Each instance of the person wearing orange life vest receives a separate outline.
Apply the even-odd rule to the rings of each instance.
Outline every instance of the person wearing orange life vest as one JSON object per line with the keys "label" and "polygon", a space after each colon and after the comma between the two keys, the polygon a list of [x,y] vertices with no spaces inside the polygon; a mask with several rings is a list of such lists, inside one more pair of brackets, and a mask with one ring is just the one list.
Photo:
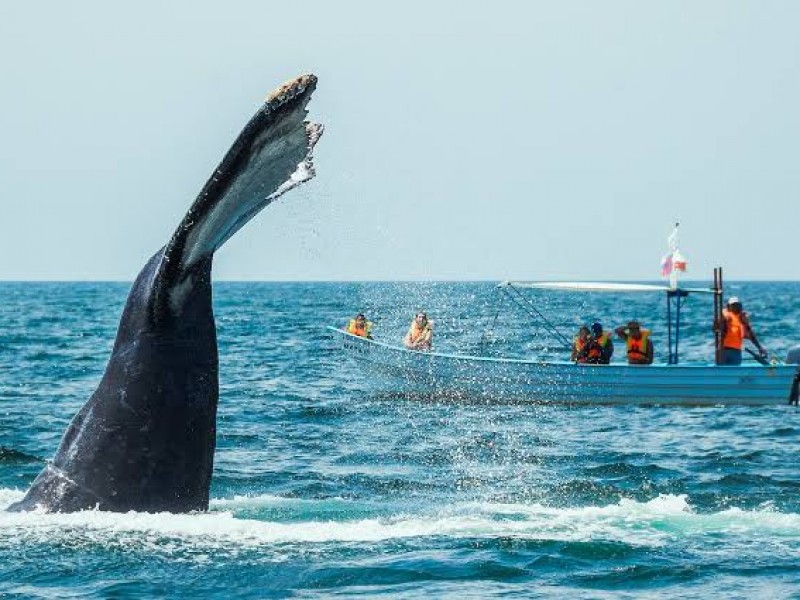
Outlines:
{"label": "person wearing orange life vest", "polygon": [[642,329],[638,321],[632,320],[625,326],[621,326],[615,329],[617,335],[626,342],[626,346],[628,363],[632,365],[652,365],[654,352],[649,330]]}
{"label": "person wearing orange life vest", "polygon": [[346,329],[348,333],[361,337],[372,339],[371,330],[373,324],[366,320],[364,313],[360,313],[353,319],[351,319]]}
{"label": "person wearing orange life vest", "polygon": [[432,350],[432,333],[433,322],[428,320],[426,313],[419,311],[415,316],[404,339],[404,344],[406,348],[414,350],[427,351]]}
{"label": "person wearing orange life vest", "polygon": [[573,362],[583,363],[587,361],[587,357],[586,353],[587,347],[590,337],[590,331],[588,327],[584,325],[582,325],[579,330],[577,335],[574,337],[571,358]]}
{"label": "person wearing orange life vest", "polygon": [[722,319],[714,326],[719,328],[722,347],[720,365],[735,366],[740,365],[742,361],[742,351],[744,339],[750,339],[758,349],[760,358],[766,360],[768,356],[767,352],[759,342],[751,326],[748,314],[742,310],[742,305],[738,297],[730,297],[727,303],[727,308],[722,310]]}
{"label": "person wearing orange life vest", "polygon": [[596,322],[591,325],[591,334],[585,348],[586,358],[585,362],[592,364],[609,364],[614,351],[613,343],[611,339],[611,335],[603,330],[601,323]]}

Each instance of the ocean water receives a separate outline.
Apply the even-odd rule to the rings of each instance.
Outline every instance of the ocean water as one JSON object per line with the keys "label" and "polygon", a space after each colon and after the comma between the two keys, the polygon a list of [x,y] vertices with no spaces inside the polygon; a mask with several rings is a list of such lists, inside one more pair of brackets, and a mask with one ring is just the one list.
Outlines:
{"label": "ocean water", "polygon": [[[135,513],[13,514],[1,510],[19,498],[56,448],[67,423],[95,388],[110,352],[128,285],[111,283],[1,283],[0,288],[0,598],[300,597],[616,598],[709,597],[800,598],[800,412],[793,407],[749,408],[586,407],[390,398],[372,393],[371,378],[341,356],[323,326],[344,323],[357,311],[367,311],[379,339],[399,341],[414,311],[424,307],[435,321],[437,348],[451,352],[560,357],[564,352],[519,310],[504,302],[487,345],[480,342],[500,303],[490,283],[222,283],[215,286],[221,379],[217,450],[210,512],[184,515]],[[560,294],[532,299],[536,307],[571,335],[579,323],[601,319],[608,329],[636,316],[652,329],[658,361],[664,357],[663,297]],[[800,283],[730,283],[727,291],[742,297],[764,344],[779,357],[800,338]],[[711,357],[710,300],[693,296],[686,307],[682,359],[707,362]]]}

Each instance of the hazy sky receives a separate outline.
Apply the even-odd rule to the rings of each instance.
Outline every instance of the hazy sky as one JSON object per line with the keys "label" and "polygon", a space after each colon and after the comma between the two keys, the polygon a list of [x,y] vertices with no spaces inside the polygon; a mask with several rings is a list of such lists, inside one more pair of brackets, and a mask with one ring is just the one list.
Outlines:
{"label": "hazy sky", "polygon": [[219,252],[214,266],[216,279],[655,279],[673,220],[682,221],[681,247],[693,278],[709,278],[713,265],[724,265],[728,279],[800,278],[800,1],[490,2],[470,9],[465,2],[44,2],[0,2],[0,279],[132,279],[150,255],[165,243],[224,152],[272,87],[306,71],[320,76],[311,116],[327,126],[316,153],[317,178],[264,211]]}

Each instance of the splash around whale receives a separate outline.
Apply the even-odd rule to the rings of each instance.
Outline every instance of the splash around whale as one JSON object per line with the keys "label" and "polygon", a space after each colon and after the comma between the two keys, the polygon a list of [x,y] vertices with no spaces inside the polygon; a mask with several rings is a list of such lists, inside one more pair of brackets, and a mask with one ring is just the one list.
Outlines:
{"label": "splash around whale", "polygon": [[214,252],[267,205],[315,175],[311,154],[323,130],[320,124],[306,121],[307,105],[318,81],[314,75],[303,75],[277,88],[243,129],[184,217],[169,242],[148,261],[133,284],[122,315],[112,353],[99,386],[68,426],[55,456],[40,473],[23,499],[9,507],[8,511],[41,510],[49,512],[70,512],[95,508],[108,511],[183,512],[208,509],[216,436],[216,416],[219,392],[216,328],[212,308],[211,272]]}

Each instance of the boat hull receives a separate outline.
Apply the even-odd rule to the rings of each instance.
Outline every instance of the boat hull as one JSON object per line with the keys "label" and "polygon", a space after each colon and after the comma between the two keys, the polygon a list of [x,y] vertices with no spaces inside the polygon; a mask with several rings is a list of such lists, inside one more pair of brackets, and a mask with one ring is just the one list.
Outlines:
{"label": "boat hull", "polygon": [[788,405],[791,385],[797,369],[794,365],[763,366],[759,365],[734,366],[698,365],[595,365],[469,356],[414,351],[355,336],[341,330],[329,328],[338,335],[343,350],[369,372],[382,391],[405,394],[484,398],[489,400],[594,404],[759,405]]}

